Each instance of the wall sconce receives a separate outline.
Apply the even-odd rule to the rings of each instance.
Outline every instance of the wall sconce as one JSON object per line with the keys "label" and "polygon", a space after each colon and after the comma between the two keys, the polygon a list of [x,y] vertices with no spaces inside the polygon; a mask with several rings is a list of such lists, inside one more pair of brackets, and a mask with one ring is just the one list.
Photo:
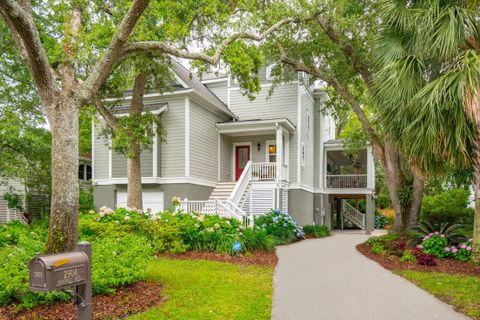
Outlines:
{"label": "wall sconce", "polygon": [[259,141],[257,144],[257,151],[260,151],[261,149],[261,145]]}

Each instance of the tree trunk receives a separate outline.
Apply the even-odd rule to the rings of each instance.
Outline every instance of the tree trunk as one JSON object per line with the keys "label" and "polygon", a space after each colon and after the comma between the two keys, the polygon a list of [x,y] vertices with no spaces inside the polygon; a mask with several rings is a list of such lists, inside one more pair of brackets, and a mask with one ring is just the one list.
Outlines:
{"label": "tree trunk", "polygon": [[473,146],[473,155],[474,177],[475,203],[474,217],[473,240],[472,260],[477,263],[480,263],[480,124],[477,124],[477,134]]}
{"label": "tree trunk", "polygon": [[[133,139],[131,141],[131,154],[127,160],[127,176],[128,180],[127,191],[127,207],[132,208],[143,209],[142,193],[141,154],[141,148],[140,141]],[[144,109],[143,98],[145,90],[146,79],[145,73],[141,72],[136,76],[132,95],[132,99],[130,109],[130,116],[134,117],[140,115]]]}
{"label": "tree trunk", "polygon": [[78,178],[78,131],[79,107],[77,103],[71,99],[65,99],[47,114],[52,134],[51,163],[52,192],[48,239],[46,246],[46,252],[50,253],[70,251],[75,248],[78,236],[79,185]]}
{"label": "tree trunk", "polygon": [[410,206],[410,212],[409,217],[410,215],[409,228],[419,223],[420,213],[423,196],[424,192],[425,182],[424,177],[419,173],[413,171],[414,179],[412,189],[412,200]]}

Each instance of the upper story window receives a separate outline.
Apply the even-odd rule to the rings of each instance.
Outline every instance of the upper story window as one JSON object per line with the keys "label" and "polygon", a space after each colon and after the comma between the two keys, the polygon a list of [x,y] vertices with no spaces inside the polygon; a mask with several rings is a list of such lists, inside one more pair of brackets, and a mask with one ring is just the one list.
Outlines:
{"label": "upper story window", "polygon": [[312,119],[310,110],[307,110],[306,113],[306,133],[307,137],[309,137],[311,133],[312,127]]}
{"label": "upper story window", "polygon": [[274,64],[270,64],[272,65],[267,66],[266,71],[266,79],[269,80],[273,80],[273,70],[275,66]]}
{"label": "upper story window", "polygon": [[301,147],[301,166],[304,167],[305,167],[306,161],[306,147],[304,142],[302,142]]}
{"label": "upper story window", "polygon": [[277,154],[277,150],[276,143],[272,141],[272,142],[267,141],[267,146],[266,150],[267,154],[267,161],[272,163],[276,162]]}

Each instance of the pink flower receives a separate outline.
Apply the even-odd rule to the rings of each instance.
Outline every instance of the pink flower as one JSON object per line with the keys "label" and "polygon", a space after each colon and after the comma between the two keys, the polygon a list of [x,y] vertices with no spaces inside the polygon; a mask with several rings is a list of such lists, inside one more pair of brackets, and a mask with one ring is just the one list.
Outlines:
{"label": "pink flower", "polygon": [[445,247],[445,249],[443,249],[447,252],[450,252],[451,250],[451,248],[449,247]]}
{"label": "pink flower", "polygon": [[440,236],[443,238],[445,238],[445,235],[443,234]]}
{"label": "pink flower", "polygon": [[430,232],[428,236],[430,237],[434,235],[433,231],[431,234]]}
{"label": "pink flower", "polygon": [[429,238],[428,234],[427,236],[424,237],[423,240],[424,241],[428,240]]}
{"label": "pink flower", "polygon": [[433,234],[437,235],[441,234],[437,231]]}
{"label": "pink flower", "polygon": [[471,246],[467,246],[466,249],[467,251],[471,251],[472,249],[472,247]]}
{"label": "pink flower", "polygon": [[423,245],[417,245],[418,250],[419,249],[423,249]]}
{"label": "pink flower", "polygon": [[465,249],[466,249],[467,245],[463,243],[463,244],[460,245],[460,248]]}
{"label": "pink flower", "polygon": [[469,241],[467,242],[471,242],[469,243],[473,242],[473,238],[471,238],[467,240]]}
{"label": "pink flower", "polygon": [[456,248],[452,249],[452,253],[454,253],[454,254],[458,252],[458,250],[459,249]]}

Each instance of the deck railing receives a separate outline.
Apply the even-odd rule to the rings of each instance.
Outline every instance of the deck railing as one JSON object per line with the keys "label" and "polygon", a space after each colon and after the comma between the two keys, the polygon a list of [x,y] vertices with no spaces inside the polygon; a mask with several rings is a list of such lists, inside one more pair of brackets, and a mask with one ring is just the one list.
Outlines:
{"label": "deck railing", "polygon": [[347,189],[352,188],[367,188],[367,174],[350,174],[346,175],[326,175],[326,188],[332,188],[336,189],[347,188]]}
{"label": "deck railing", "polygon": [[210,200],[203,201],[189,200],[186,199],[181,201],[178,209],[182,212],[190,214],[197,213],[204,215],[217,215],[224,218],[233,218],[238,220],[250,226],[253,226],[253,216],[248,214],[236,205],[230,201]]}
{"label": "deck railing", "polygon": [[275,180],[277,176],[276,175],[277,170],[276,165],[276,163],[272,162],[259,162],[255,163],[252,163],[252,180],[258,181],[263,180]]}

